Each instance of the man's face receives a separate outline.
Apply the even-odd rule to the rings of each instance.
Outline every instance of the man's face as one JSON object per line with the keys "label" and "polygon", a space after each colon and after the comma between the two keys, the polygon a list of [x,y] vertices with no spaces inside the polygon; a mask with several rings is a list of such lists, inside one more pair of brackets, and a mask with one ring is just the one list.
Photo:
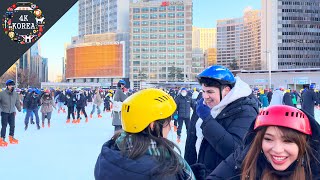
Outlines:
{"label": "man's face", "polygon": [[[220,93],[219,88],[215,87],[208,87],[203,84],[202,85],[202,89],[203,91],[202,96],[206,105],[210,107],[212,110],[212,108],[220,103]],[[226,86],[222,91],[222,98],[224,98],[230,91],[230,87]]]}
{"label": "man's face", "polygon": [[9,91],[12,91],[14,87],[14,85],[9,85],[7,86]]}

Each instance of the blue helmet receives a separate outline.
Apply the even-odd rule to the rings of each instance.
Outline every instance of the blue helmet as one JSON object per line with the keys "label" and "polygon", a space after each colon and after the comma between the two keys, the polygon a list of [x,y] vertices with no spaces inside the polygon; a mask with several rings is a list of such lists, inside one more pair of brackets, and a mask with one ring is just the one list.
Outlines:
{"label": "blue helmet", "polygon": [[121,79],[121,81],[120,79],[118,83],[125,85],[126,85],[126,82],[125,81]]}
{"label": "blue helmet", "polygon": [[229,69],[223,66],[219,65],[214,65],[212,66],[211,66],[202,71],[197,77],[200,81],[201,78],[207,78],[212,79],[216,81],[221,85],[230,85],[232,88],[236,82],[234,75],[233,75]]}
{"label": "blue helmet", "polygon": [[7,85],[5,86],[11,85],[15,85],[15,83],[12,79],[8,79],[5,84]]}
{"label": "blue helmet", "polygon": [[34,92],[39,95],[40,93],[41,95],[41,91],[39,89],[35,89]]}
{"label": "blue helmet", "polygon": [[309,89],[314,89],[315,88],[315,84],[310,84]]}
{"label": "blue helmet", "polygon": [[28,88],[28,92],[30,93],[34,91],[34,89],[32,88]]}

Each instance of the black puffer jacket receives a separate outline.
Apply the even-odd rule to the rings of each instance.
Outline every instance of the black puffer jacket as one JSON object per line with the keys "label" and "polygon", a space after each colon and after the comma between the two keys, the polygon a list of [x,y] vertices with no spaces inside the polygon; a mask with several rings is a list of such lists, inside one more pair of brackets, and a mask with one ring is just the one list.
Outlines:
{"label": "black puffer jacket", "polygon": [[314,107],[315,103],[318,104],[319,104],[319,100],[316,95],[316,94],[313,89],[308,89],[310,90],[306,90],[302,95],[302,109],[306,111],[312,115],[313,117],[314,115]]}
{"label": "black puffer jacket", "polygon": [[197,140],[196,132],[196,128],[195,126],[199,118],[199,117],[196,112],[196,109],[197,101],[202,98],[202,92],[200,92],[197,98],[194,102],[192,107],[193,111],[190,122],[188,131],[187,132],[187,137],[185,147],[184,159],[191,165],[196,163],[197,161],[197,153],[195,148],[195,144]]}
{"label": "black puffer jacket", "polygon": [[79,93],[78,93],[74,96],[76,96],[76,107],[79,108],[85,107],[87,105],[86,102],[86,98],[83,94]]}
{"label": "black puffer jacket", "polygon": [[145,155],[135,160],[127,158],[122,155],[120,151],[115,144],[114,140],[110,140],[103,145],[101,152],[98,158],[95,167],[94,174],[96,180],[158,180],[162,179],[165,180],[175,180],[178,178],[175,176],[166,176],[163,178],[155,178],[152,174],[157,166],[157,162],[155,158],[149,155]]}
{"label": "black puffer jacket", "polygon": [[33,93],[28,94],[25,98],[23,107],[25,108],[23,109],[37,109],[39,105],[40,106],[41,105],[40,100],[40,98],[37,94],[34,98],[33,95]]}
{"label": "black puffer jacket", "polygon": [[[216,180],[237,180],[241,179],[241,165],[247,153],[256,134],[254,130],[253,131],[255,120],[251,125],[248,133],[244,141],[244,145],[240,147],[224,161],[207,177],[207,179]],[[313,150],[313,154],[315,155],[318,160],[311,158],[311,164],[313,177],[311,178],[314,180],[320,179],[319,177],[320,173],[320,162],[319,164],[320,157],[320,153],[316,151],[320,150],[320,126],[312,116],[304,111],[308,116],[312,131],[312,135],[310,139],[309,138],[310,145]],[[259,158],[258,170],[256,179],[261,179],[261,175],[264,169],[270,167],[270,165],[262,154]],[[286,170],[277,174],[284,177],[284,179],[291,175],[292,167],[294,167],[294,163]]]}
{"label": "black puffer jacket", "polygon": [[178,117],[185,118],[190,118],[190,109],[192,105],[192,101],[191,97],[187,95],[188,96],[182,96],[181,94],[179,95],[175,98],[175,103],[176,101],[177,107]]}
{"label": "black puffer jacket", "polygon": [[207,175],[217,167],[218,165],[238,148],[238,146],[242,145],[242,141],[249,128],[251,124],[255,119],[259,111],[257,98],[252,94],[248,96],[240,98],[234,101],[225,107],[219,114],[215,119],[211,115],[209,120],[203,121],[201,126],[202,132],[204,137],[201,144],[198,157],[198,163],[204,164],[206,167],[206,171]]}

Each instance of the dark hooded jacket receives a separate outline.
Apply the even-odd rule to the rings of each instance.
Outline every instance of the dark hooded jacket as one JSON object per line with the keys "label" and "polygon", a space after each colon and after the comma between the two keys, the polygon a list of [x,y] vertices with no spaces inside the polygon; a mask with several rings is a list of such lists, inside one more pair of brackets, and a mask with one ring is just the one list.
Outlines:
{"label": "dark hooded jacket", "polygon": [[174,180],[179,179],[175,176],[166,176],[157,178],[153,176],[154,170],[157,166],[157,161],[154,156],[146,155],[134,160],[126,157],[122,155],[114,140],[110,140],[104,144],[101,151],[96,163],[94,173],[96,180],[161,180]]}
{"label": "dark hooded jacket", "polygon": [[[254,139],[256,132],[253,128],[254,128],[255,120],[251,125],[250,129],[244,141],[244,146],[240,147],[224,161],[220,163],[218,167],[207,177],[207,179],[218,180],[237,180],[241,179],[241,164],[243,161],[250,148],[251,144]],[[316,121],[311,115],[304,111],[307,115],[309,119],[312,131],[312,135],[309,140],[309,144],[314,152],[312,152],[318,160],[315,160],[315,158],[311,158],[312,176],[313,174],[312,180],[319,179],[320,171],[320,162],[319,164],[320,157],[320,153],[316,152],[320,149],[320,142],[319,144],[320,136],[320,125]],[[267,161],[262,153],[261,153],[258,160],[259,162],[257,170],[257,175],[256,179],[261,179],[261,174],[265,168],[270,168],[271,166]],[[294,162],[287,170],[279,172],[274,170],[274,173],[281,177],[285,179],[290,176],[294,169],[296,164]]]}
{"label": "dark hooded jacket", "polygon": [[233,102],[223,109],[219,115],[214,119],[213,118],[201,124],[202,131],[204,138],[202,141],[200,148],[197,162],[205,165],[206,167],[207,175],[219,165],[221,161],[222,161],[235,151],[239,145],[242,145],[242,140],[247,132],[249,128],[252,121],[254,121],[259,112],[258,107],[258,101],[253,94],[252,94],[247,97],[243,97]]}
{"label": "dark hooded jacket", "polygon": [[313,116],[314,116],[314,107],[315,103],[318,104],[319,104],[319,101],[316,95],[316,94],[313,89],[308,89],[310,90],[305,90],[303,94],[302,95],[302,106],[301,106],[303,110],[307,111],[309,113]]}

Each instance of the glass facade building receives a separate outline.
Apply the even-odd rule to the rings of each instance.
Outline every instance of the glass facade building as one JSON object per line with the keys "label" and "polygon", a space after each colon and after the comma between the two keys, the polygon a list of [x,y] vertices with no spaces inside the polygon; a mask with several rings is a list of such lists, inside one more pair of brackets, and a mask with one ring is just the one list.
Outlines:
{"label": "glass facade building", "polygon": [[198,72],[192,70],[192,4],[192,0],[185,0],[183,1],[151,1],[131,2],[130,5],[130,78],[133,83],[134,87],[140,87],[141,80],[151,83],[174,81],[178,80],[167,78],[171,67],[174,67],[183,73],[183,81],[190,81],[195,80],[195,76]]}
{"label": "glass facade building", "polygon": [[129,0],[79,0],[79,36],[91,34],[99,34],[107,32],[129,32]]}
{"label": "glass facade building", "polygon": [[261,14],[259,10],[246,9],[243,17],[239,18],[220,20],[217,21],[217,64],[226,66],[227,68],[236,59],[237,64],[240,69],[251,70],[261,70]]}
{"label": "glass facade building", "polygon": [[262,60],[264,65],[264,69],[268,69],[268,62],[271,61],[272,69],[288,69],[311,68],[320,68],[320,15],[320,0],[262,0],[262,29],[263,27],[262,36]]}

